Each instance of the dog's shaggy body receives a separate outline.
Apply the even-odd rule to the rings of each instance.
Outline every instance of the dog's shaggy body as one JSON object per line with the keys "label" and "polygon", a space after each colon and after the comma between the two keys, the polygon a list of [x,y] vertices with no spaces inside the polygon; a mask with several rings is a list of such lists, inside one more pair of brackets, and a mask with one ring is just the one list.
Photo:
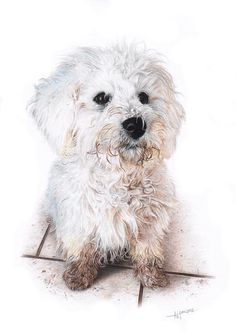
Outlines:
{"label": "dog's shaggy body", "polygon": [[[136,273],[144,285],[151,287],[162,286],[167,283],[162,270],[163,259],[162,241],[169,224],[174,219],[177,205],[174,188],[167,175],[164,159],[169,157],[175,148],[175,140],[184,115],[182,107],[176,100],[171,77],[160,64],[155,54],[144,50],[139,51],[133,46],[116,47],[110,49],[88,48],[81,48],[63,63],[49,79],[42,81],[36,88],[36,93],[30,105],[30,109],[37,123],[53,147],[58,153],[58,159],[52,168],[43,212],[54,222],[58,243],[69,263],[64,278],[68,286],[73,289],[87,288],[95,278],[100,265],[109,260],[113,260],[128,252],[134,264]],[[139,116],[145,124],[145,133],[137,139],[131,138],[122,126],[123,121]],[[109,99],[104,105],[96,104],[93,98],[101,92],[105,92]],[[148,96],[148,103],[141,103],[138,97],[142,91]]]}

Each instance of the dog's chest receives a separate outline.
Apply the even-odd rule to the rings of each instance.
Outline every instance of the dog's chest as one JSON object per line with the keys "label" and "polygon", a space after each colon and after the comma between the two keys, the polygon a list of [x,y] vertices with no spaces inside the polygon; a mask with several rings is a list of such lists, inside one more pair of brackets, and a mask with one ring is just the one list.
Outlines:
{"label": "dog's chest", "polygon": [[134,201],[136,201],[136,205],[139,206],[143,190],[141,186],[134,186],[136,180],[129,175],[121,172],[101,172],[99,169],[89,175],[87,185],[87,196],[93,196],[93,212],[96,217],[97,235],[100,239],[99,241],[106,247],[124,247],[126,243],[137,231],[137,224],[135,214],[135,206]]}
{"label": "dog's chest", "polygon": [[119,170],[103,170],[99,168],[90,169],[86,168],[67,166],[67,169],[63,168],[63,172],[58,179],[55,174],[55,179],[57,183],[58,201],[59,199],[58,209],[61,211],[57,215],[58,219],[58,227],[64,230],[66,224],[66,230],[73,230],[76,237],[85,239],[94,233],[97,242],[103,249],[115,249],[125,247],[129,242],[130,238],[137,234],[138,230],[137,219],[136,215],[139,209],[148,204],[150,197],[146,192],[149,185],[144,175],[140,173],[135,168],[135,172],[127,172]]}
{"label": "dog's chest", "polygon": [[144,180],[141,175],[134,174],[130,173],[114,171],[104,171],[96,170],[91,173],[88,177],[88,181],[87,185],[89,191],[94,192],[96,204],[100,207],[104,206],[106,208],[116,209],[123,208],[121,209],[129,208],[132,200],[136,197],[138,199],[142,200],[143,195],[144,191]]}

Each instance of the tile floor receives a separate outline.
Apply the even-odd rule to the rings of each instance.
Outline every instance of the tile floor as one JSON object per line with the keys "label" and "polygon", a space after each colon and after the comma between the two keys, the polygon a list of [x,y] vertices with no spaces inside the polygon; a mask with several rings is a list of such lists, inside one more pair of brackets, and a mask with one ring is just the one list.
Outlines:
{"label": "tile floor", "polygon": [[42,281],[47,290],[54,295],[60,296],[68,300],[73,300],[77,301],[81,304],[89,304],[101,301],[108,301],[115,305],[129,306],[136,307],[139,305],[146,306],[158,306],[163,316],[176,319],[180,319],[184,316],[189,316],[193,312],[199,309],[214,298],[215,294],[215,288],[217,284],[217,278],[212,278],[214,272],[207,271],[207,259],[206,250],[197,254],[196,247],[197,241],[191,242],[190,228],[182,220],[181,225],[175,225],[170,232],[166,248],[166,263],[165,270],[168,272],[170,280],[170,286],[164,289],[152,290],[142,287],[138,281],[133,277],[132,267],[107,267],[103,269],[93,286],[87,290],[83,291],[70,291],[64,284],[62,277],[65,263],[56,255],[54,234],[50,231],[50,227],[47,223],[43,222],[33,224],[30,232],[30,236],[23,255],[24,259],[31,268],[36,276],[38,280]]}

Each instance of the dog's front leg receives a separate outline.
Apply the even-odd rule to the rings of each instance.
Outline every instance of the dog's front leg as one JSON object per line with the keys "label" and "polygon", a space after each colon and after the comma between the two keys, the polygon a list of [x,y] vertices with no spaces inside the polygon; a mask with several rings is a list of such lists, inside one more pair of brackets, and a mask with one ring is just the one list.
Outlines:
{"label": "dog's front leg", "polygon": [[63,274],[63,278],[68,288],[75,290],[85,289],[91,286],[91,285],[97,276],[98,272],[101,262],[101,256],[98,251],[93,244],[90,243],[83,247],[78,256],[69,262],[68,263],[68,267]]}
{"label": "dog's front leg", "polygon": [[153,288],[162,287],[166,287],[169,283],[168,279],[163,269],[163,262],[164,260],[162,246],[162,240],[158,235],[155,229],[147,224],[141,227],[137,239],[132,241],[130,253],[134,268],[135,275],[145,287]]}
{"label": "dog's front leg", "polygon": [[170,283],[163,269],[162,262],[159,257],[154,255],[150,249],[150,244],[147,243],[145,244],[138,242],[136,245],[133,253],[131,253],[131,257],[134,265],[135,276],[139,279],[143,286],[150,288],[165,287]]}

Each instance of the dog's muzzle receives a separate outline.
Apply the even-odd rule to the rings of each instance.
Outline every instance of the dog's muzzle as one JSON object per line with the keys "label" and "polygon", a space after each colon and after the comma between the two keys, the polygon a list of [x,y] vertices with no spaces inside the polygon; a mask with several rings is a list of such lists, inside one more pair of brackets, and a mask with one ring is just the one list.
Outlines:
{"label": "dog's muzzle", "polygon": [[126,132],[131,138],[136,139],[137,139],[143,136],[146,130],[146,122],[140,117],[133,117],[126,119],[122,124],[123,128],[127,131]]}

